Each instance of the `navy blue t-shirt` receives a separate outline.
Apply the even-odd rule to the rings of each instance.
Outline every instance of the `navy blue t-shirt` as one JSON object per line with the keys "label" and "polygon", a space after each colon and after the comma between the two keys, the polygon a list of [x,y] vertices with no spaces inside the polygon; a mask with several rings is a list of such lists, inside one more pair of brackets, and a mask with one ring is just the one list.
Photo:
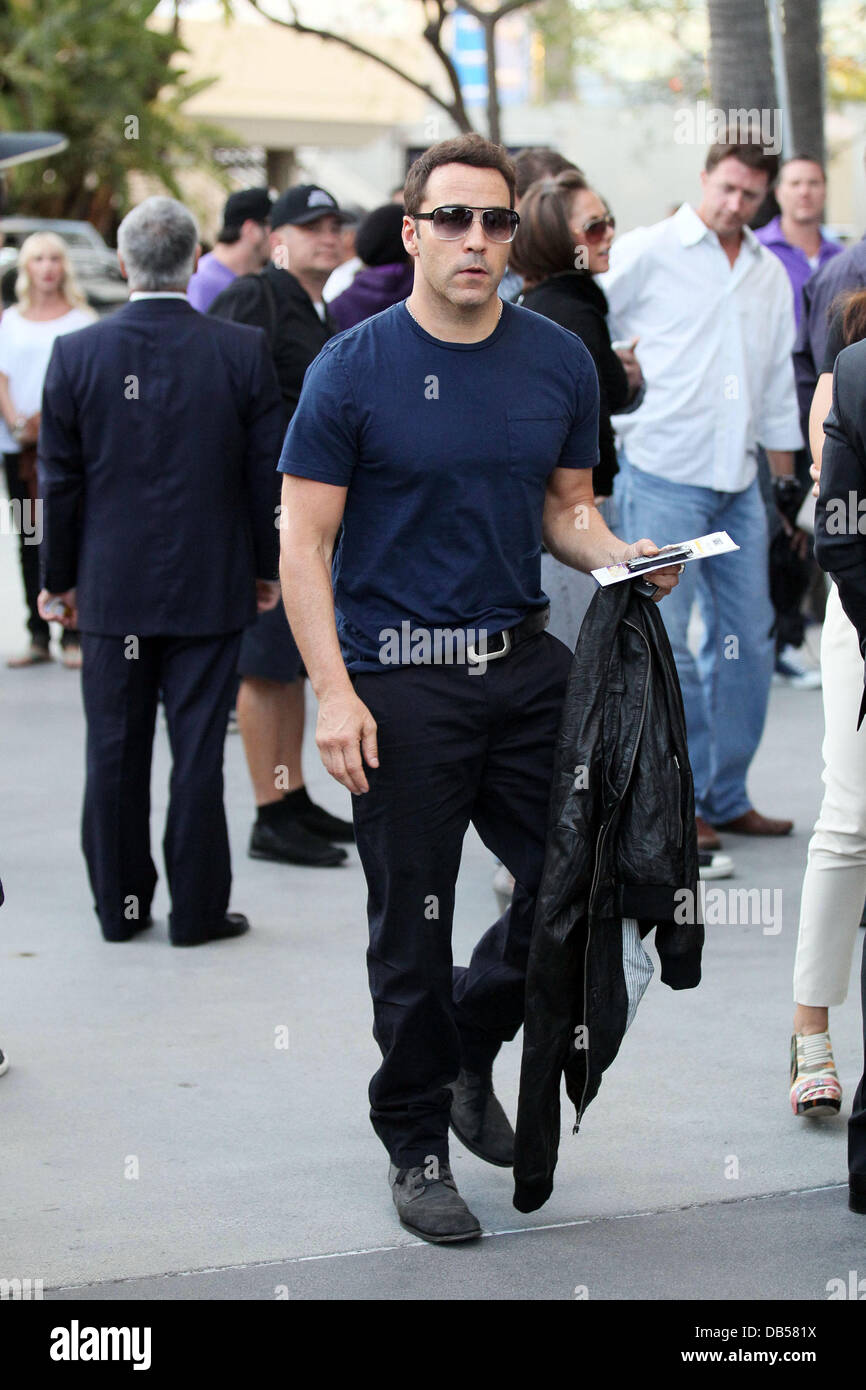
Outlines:
{"label": "navy blue t-shirt", "polygon": [[299,403],[286,435],[279,471],[348,488],[342,529],[332,568],[338,632],[348,670],[381,670],[382,634],[403,628],[473,629],[493,635],[548,602],[539,584],[543,505],[548,477],[555,467],[592,468],[598,461],[598,381],[591,355],[577,336],[530,310],[504,302],[499,326],[484,340],[472,343],[445,343],[422,330],[401,302],[330,340],[307,370]]}

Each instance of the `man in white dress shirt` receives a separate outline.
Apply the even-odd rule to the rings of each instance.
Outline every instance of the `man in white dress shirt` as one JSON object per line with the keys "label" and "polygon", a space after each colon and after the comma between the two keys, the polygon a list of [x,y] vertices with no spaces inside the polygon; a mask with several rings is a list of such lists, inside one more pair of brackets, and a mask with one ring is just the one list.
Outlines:
{"label": "man in white dress shirt", "polygon": [[[635,414],[614,419],[628,462],[617,482],[626,534],[654,535],[660,544],[727,529],[740,551],[687,566],[663,613],[678,668],[686,713],[701,848],[719,848],[718,828],[749,835],[787,835],[793,822],[766,818],[751,806],[745,778],[763,732],[773,665],[773,610],[769,599],[767,522],[757,479],[756,446],[766,448],[780,507],[795,487],[793,451],[802,446],[791,355],[796,330],[791,284],[778,258],[761,246],[747,224],[761,206],[777,162],[756,143],[711,145],[701,177],[702,195],[697,209],[684,203],[672,218],[628,233],[612,245],[611,270],[599,278],[610,303],[611,337],[638,340],[647,395]],[[705,629],[697,660],[689,649],[686,629],[697,598]]]}

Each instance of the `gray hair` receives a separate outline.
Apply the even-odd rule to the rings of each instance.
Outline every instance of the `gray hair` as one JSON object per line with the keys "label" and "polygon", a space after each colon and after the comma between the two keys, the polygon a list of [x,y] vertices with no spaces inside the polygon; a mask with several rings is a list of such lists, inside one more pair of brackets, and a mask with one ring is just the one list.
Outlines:
{"label": "gray hair", "polygon": [[118,230],[118,249],[126,268],[130,289],[151,291],[184,289],[193,272],[194,254],[198,239],[198,229],[192,214],[181,203],[170,197],[152,196],[131,210],[122,221]]}

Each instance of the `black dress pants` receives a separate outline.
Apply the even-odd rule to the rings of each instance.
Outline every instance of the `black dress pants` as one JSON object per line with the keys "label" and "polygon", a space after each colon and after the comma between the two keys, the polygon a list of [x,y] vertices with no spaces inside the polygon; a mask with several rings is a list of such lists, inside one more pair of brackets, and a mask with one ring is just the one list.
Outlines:
{"label": "black dress pants", "polygon": [[[464,664],[396,667],[353,676],[354,689],[378,723],[379,768],[366,770],[370,791],[352,798],[356,838],[367,881],[369,930],[368,972],[374,1008],[374,1035],[384,1058],[370,1085],[371,1121],[397,1167],[422,1165],[429,1156],[448,1159],[449,1090],[461,1065],[488,1076],[502,1041],[512,1039],[523,1022],[526,965],[537,891],[542,873],[554,748],[571,659],[569,648],[543,631],[482,671]],[[471,820],[485,844],[513,873],[517,884],[511,908],[482,936],[467,967],[452,967],[451,933],[456,883],[464,836]]]}
{"label": "black dress pants", "polygon": [[223,755],[227,720],[235,686],[235,673],[241,633],[207,637],[123,637],[82,633],[82,687],[87,729],[86,782],[81,839],[103,934],[109,940],[127,940],[148,916],[157,876],[150,849],[150,776],[155,719],[160,695],[164,701],[172,759],[170,798],[162,848],[173,909],[168,922],[172,941],[201,941],[227,911],[231,880],[230,855],[223,799]]}

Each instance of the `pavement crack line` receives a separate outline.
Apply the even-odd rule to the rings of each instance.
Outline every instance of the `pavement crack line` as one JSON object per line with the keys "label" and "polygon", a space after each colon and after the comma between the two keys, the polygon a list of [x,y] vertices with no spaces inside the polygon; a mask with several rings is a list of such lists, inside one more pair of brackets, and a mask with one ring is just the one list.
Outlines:
{"label": "pavement crack line", "polygon": [[[80,1284],[64,1284],[47,1287],[44,1293],[67,1292],[97,1288],[110,1284],[134,1283],[145,1280],[193,1277],[197,1275],[252,1269],[279,1268],[309,1262],[358,1257],[381,1253],[389,1253],[412,1248],[429,1248],[429,1243],[423,1240],[410,1240],[394,1244],[232,1264],[118,1277],[91,1281]],[[481,1239],[567,1229],[613,1221],[629,1220],[708,1208],[739,1205],[791,1196],[802,1196],[820,1192],[837,1191],[848,1186],[847,1182],[826,1184],[805,1188],[783,1189],[737,1197],[710,1200],[622,1213],[610,1213],[560,1222],[508,1228],[482,1232]]]}

